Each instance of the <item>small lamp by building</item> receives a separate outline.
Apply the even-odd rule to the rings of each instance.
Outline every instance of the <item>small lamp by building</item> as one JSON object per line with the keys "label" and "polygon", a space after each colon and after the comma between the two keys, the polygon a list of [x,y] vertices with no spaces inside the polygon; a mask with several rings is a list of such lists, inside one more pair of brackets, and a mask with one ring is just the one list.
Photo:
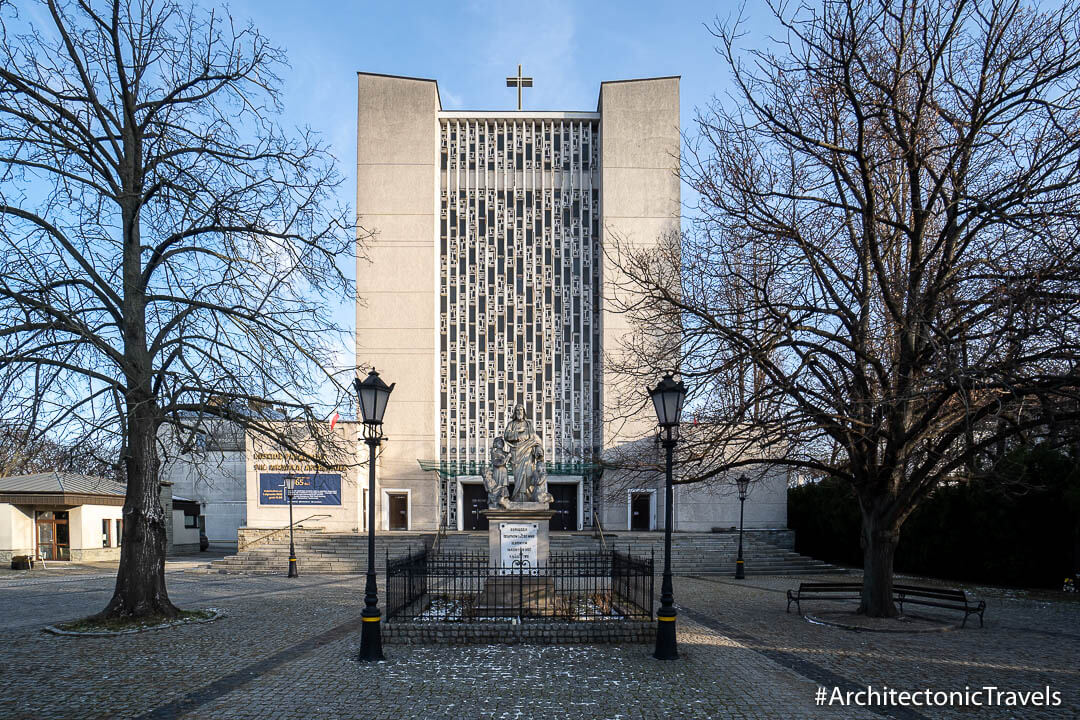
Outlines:
{"label": "small lamp by building", "polygon": [[362,612],[362,625],[360,655],[360,661],[379,661],[384,659],[381,638],[381,612],[378,607],[375,561],[375,471],[376,451],[383,438],[382,424],[389,397],[396,383],[387,386],[373,368],[362,383],[357,377],[353,382],[358,396],[364,429],[365,443],[369,446],[368,529],[368,565],[365,592],[365,606]]}
{"label": "small lamp by building", "polygon": [[661,432],[660,441],[666,452],[664,571],[662,583],[661,606],[658,610],[656,644],[654,657],[663,660],[678,659],[676,635],[676,611],[674,607],[671,567],[671,537],[673,522],[673,451],[678,439],[678,428],[686,395],[686,387],[682,381],[675,382],[671,374],[666,374],[655,388],[648,390],[654,404]]}
{"label": "small lamp by building", "polygon": [[289,508],[289,533],[290,539],[289,558],[288,577],[293,578],[298,577],[298,571],[293,532],[293,498],[295,487],[295,475],[288,472],[285,476],[285,487]]}
{"label": "small lamp by building", "polygon": [[749,479],[745,474],[741,474],[736,481],[740,503],[740,512],[739,535],[738,553],[736,565],[735,579],[744,579],[743,534],[744,504],[748,494]]}

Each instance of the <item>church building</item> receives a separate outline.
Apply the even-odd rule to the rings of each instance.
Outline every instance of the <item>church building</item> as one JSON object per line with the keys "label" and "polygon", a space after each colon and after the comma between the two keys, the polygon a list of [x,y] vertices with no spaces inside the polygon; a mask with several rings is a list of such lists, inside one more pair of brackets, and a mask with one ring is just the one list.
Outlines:
{"label": "church building", "polygon": [[[524,111],[522,93],[533,84],[519,69],[506,83],[517,96],[517,110],[444,110],[436,80],[358,73],[356,204],[361,235],[357,245],[356,363],[395,385],[384,418],[385,438],[376,465],[376,532],[486,531],[484,473],[493,447],[519,403],[541,440],[555,532],[584,530],[599,521],[606,531],[663,529],[663,474],[624,476],[603,466],[602,459],[630,442],[648,450],[655,444],[656,418],[643,386],[636,413],[613,412],[620,378],[612,367],[632,329],[611,301],[621,291],[608,252],[614,239],[642,248],[680,232],[680,124],[678,76],[601,83],[595,110]],[[245,437],[240,463],[223,451],[219,464],[230,477],[200,485],[181,462],[170,473],[178,494],[202,499],[212,543],[235,527],[255,530],[287,526],[284,480],[301,472],[298,517],[332,532],[364,532],[367,527],[367,451],[355,422],[342,422],[336,427],[347,446],[356,446],[356,462],[321,471]],[[675,531],[728,530],[739,522],[739,502],[730,483],[717,488],[675,487]],[[746,528],[786,527],[786,477],[780,472],[755,486],[746,508]]]}
{"label": "church building", "polygon": [[[641,248],[680,231],[680,144],[679,77],[602,82],[595,111],[533,111],[521,109],[521,91],[532,84],[519,70],[506,81],[518,94],[518,110],[484,111],[443,110],[436,80],[358,73],[357,210],[360,226],[374,235],[358,253],[356,362],[377,369],[386,382],[397,382],[385,416],[386,443],[378,467],[379,492],[387,496],[385,529],[485,530],[487,500],[481,477],[494,439],[500,436],[515,405],[521,403],[543,442],[556,531],[590,528],[596,516],[605,528],[662,528],[662,494],[652,487],[625,488],[596,462],[609,449],[655,436],[655,418],[642,388],[642,412],[628,421],[610,422],[616,377],[604,362],[619,353],[630,330],[627,319],[612,306],[616,271],[604,251],[614,237]],[[705,530],[737,520],[737,500],[698,492],[701,506],[681,514],[683,529]],[[768,514],[750,522],[776,527],[786,524],[783,481],[779,480],[757,509]]]}

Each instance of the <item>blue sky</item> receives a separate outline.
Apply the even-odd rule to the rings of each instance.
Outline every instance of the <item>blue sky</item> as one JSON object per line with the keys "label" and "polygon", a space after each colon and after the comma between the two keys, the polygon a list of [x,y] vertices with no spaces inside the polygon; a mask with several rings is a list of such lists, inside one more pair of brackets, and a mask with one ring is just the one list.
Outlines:
{"label": "blue sky", "polygon": [[[329,141],[347,179],[341,198],[352,207],[355,190],[355,73],[363,71],[437,79],[444,109],[511,109],[516,107],[516,92],[504,84],[520,62],[536,86],[525,91],[525,110],[594,110],[602,80],[681,75],[681,118],[684,132],[690,129],[695,110],[726,89],[727,75],[706,25],[735,11],[734,4],[687,2],[667,6],[653,2],[543,2],[521,3],[478,2],[408,3],[289,2],[245,0],[228,5],[237,20],[250,19],[274,44],[287,50],[291,68],[283,74],[287,124],[310,125]],[[354,309],[350,299],[344,299],[335,314],[346,327],[354,327]]]}

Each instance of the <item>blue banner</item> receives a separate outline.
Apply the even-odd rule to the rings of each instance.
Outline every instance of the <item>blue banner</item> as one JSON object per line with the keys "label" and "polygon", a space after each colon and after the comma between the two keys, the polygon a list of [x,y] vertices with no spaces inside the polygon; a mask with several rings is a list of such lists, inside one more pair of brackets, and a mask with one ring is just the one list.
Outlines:
{"label": "blue banner", "polygon": [[[292,473],[295,483],[292,501],[294,505],[304,505],[341,506],[341,475],[336,473]],[[259,473],[259,504],[264,505],[288,505],[285,480],[289,474],[282,473]]]}

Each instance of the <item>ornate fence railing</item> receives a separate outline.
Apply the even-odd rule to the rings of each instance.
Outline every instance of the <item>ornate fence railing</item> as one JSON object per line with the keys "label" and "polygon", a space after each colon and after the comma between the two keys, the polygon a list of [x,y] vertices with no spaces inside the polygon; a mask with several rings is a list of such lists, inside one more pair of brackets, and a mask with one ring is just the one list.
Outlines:
{"label": "ornate fence railing", "polygon": [[490,565],[487,553],[456,553],[435,555],[422,551],[386,563],[386,616],[388,620],[459,622],[499,621],[562,621],[651,620],[653,615],[654,563],[651,557],[636,557],[621,552],[552,554],[544,567],[530,568],[518,563],[511,566]]}

